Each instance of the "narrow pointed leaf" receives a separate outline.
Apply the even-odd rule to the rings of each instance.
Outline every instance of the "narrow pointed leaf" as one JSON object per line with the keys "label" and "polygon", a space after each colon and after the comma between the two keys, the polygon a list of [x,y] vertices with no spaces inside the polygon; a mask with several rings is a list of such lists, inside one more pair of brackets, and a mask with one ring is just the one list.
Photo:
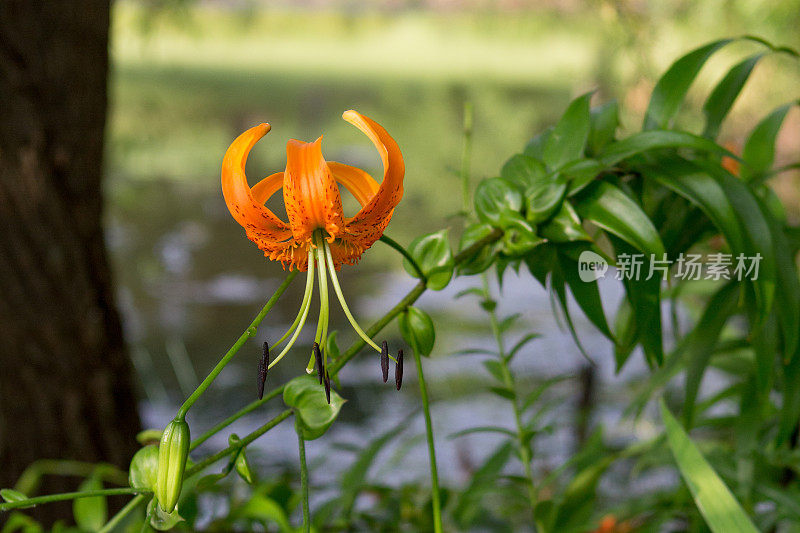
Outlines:
{"label": "narrow pointed leaf", "polygon": [[619,126],[619,107],[617,101],[611,101],[591,109],[591,126],[586,150],[590,157],[597,154],[608,144],[614,141],[616,131]]}
{"label": "narrow pointed leaf", "polygon": [[624,139],[608,145],[597,158],[599,162],[606,166],[612,166],[635,155],[660,149],[670,149],[685,148],[730,157],[737,159],[736,155],[708,139],[685,132],[675,131],[655,130],[657,131],[645,131],[634,134]]}
{"label": "narrow pointed leaf", "polygon": [[657,230],[638,204],[617,187],[599,180],[588,187],[575,197],[574,207],[581,218],[589,220],[598,226],[615,235],[646,255],[652,254],[660,258],[664,253],[664,247]]}
{"label": "narrow pointed leaf", "polygon": [[745,144],[742,153],[742,158],[747,164],[741,171],[741,176],[744,180],[748,181],[760,175],[768,173],[774,163],[775,147],[775,142],[784,120],[788,112],[794,105],[798,105],[798,102],[791,102],[776,109],[759,122],[752,131]]}
{"label": "narrow pointed leaf", "polygon": [[726,323],[736,310],[740,292],[739,287],[736,283],[730,282],[717,291],[709,301],[700,319],[690,334],[686,336],[677,350],[681,357],[685,357],[687,361],[687,369],[685,389],[684,418],[687,427],[691,427],[694,418],[695,404],[700,385],[705,371],[711,358],[712,352]]}
{"label": "narrow pointed leaf", "polygon": [[582,157],[590,131],[590,101],[594,91],[581,96],[572,101],[562,117],[549,136],[544,146],[542,159],[549,168],[558,169],[567,163]]}
{"label": "narrow pointed leaf", "polygon": [[667,129],[684,99],[691,85],[708,59],[718,50],[734,39],[723,39],[712,42],[692,51],[675,61],[655,86],[645,116],[643,129],[647,130],[658,129]]}
{"label": "narrow pointed leaf", "polygon": [[684,430],[670,412],[662,400],[660,406],[668,443],[683,478],[690,491],[698,509],[713,533],[755,533],[759,532],[726,485],[703,456]]}
{"label": "narrow pointed leaf", "polygon": [[713,139],[717,137],[723,121],[727,115],[744,86],[757,63],[765,55],[761,53],[749,57],[732,67],[722,80],[716,86],[706,101],[703,108],[706,120],[703,136]]}

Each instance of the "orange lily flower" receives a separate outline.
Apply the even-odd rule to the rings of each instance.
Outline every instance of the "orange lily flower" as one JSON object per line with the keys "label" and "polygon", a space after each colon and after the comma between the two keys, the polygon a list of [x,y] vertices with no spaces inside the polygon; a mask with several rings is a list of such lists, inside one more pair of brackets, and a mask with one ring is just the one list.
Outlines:
{"label": "orange lily flower", "polygon": [[[379,124],[353,110],[343,112],[343,118],[367,135],[377,149],[382,160],[384,175],[380,184],[363,170],[342,163],[328,162],[322,156],[321,137],[310,143],[290,139],[287,144],[287,162],[285,171],[270,175],[250,188],[245,173],[245,164],[250,150],[271,128],[265,123],[249,129],[236,138],[226,152],[222,167],[222,190],[228,208],[235,220],[244,227],[247,237],[257,245],[269,259],[279,261],[287,268],[307,272],[306,289],[302,304],[294,323],[276,345],[289,338],[288,344],[270,364],[266,346],[263,375],[287,353],[297,339],[309,312],[316,270],[318,274],[320,295],[320,312],[313,352],[306,371],[312,372],[315,365],[329,395],[330,382],[327,373],[327,354],[324,349],[327,337],[329,311],[328,300],[328,275],[343,310],[358,335],[381,354],[383,369],[388,366],[388,348],[385,342],[380,347],[366,335],[353,317],[346,304],[336,274],[343,264],[354,264],[373,243],[380,238],[403,194],[404,162],[397,143]],[[352,217],[345,217],[342,207],[339,184],[352,193],[361,206],[361,210]],[[288,222],[282,220],[264,205],[266,201],[282,188]],[[402,376],[402,355],[396,361]],[[383,370],[384,383],[387,379],[387,371]]]}
{"label": "orange lily flower", "polygon": [[[229,210],[238,223],[244,227],[248,238],[256,244],[269,259],[281,261],[286,266],[304,271],[308,269],[308,251],[317,230],[324,230],[337,270],[344,264],[355,264],[365,250],[380,238],[403,194],[404,162],[397,143],[378,123],[350,109],[342,117],[366,134],[378,150],[384,167],[383,181],[380,185],[367,172],[342,163],[324,161],[321,150],[321,137],[311,143],[289,140],[287,144],[287,163],[285,171],[269,175],[251,188],[248,184],[244,168],[248,154],[257,141],[270,131],[270,124],[260,124],[242,133],[231,145],[225,154],[222,170],[222,190]],[[354,217],[346,218],[343,213],[338,184],[343,185],[363,207]],[[279,218],[263,204],[282,187],[288,223]]]}

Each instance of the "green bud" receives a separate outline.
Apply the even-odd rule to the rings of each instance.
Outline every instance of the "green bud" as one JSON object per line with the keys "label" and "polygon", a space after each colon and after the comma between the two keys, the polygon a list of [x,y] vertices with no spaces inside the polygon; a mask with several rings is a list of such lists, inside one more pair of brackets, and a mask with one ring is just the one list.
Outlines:
{"label": "green bud", "polygon": [[132,458],[129,469],[129,482],[131,487],[141,489],[147,489],[154,490],[157,483],[157,478],[159,455],[158,445],[149,445],[140,449]]}
{"label": "green bud", "polygon": [[167,513],[172,513],[176,506],[181,492],[190,443],[189,425],[183,420],[175,419],[165,427],[159,446],[157,483],[155,489],[155,494],[161,508]]}

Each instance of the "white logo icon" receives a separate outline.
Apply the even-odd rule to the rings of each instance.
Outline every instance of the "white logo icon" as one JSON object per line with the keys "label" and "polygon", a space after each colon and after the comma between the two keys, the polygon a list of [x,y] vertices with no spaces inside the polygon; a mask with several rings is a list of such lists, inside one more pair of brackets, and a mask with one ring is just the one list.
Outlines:
{"label": "white logo icon", "polygon": [[584,282],[591,282],[604,277],[608,267],[608,265],[604,258],[598,254],[587,249],[580,254],[578,263],[579,275],[580,279]]}

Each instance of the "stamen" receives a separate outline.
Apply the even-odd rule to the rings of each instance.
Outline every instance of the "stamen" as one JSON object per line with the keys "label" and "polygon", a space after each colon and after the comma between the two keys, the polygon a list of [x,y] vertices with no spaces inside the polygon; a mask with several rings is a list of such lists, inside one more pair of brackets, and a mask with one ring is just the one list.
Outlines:
{"label": "stamen", "polygon": [[304,299],[303,306],[301,307],[300,318],[293,335],[287,344],[273,362],[268,365],[268,370],[276,364],[286,355],[296,341],[306,321],[310,308],[310,296],[313,291],[313,280],[315,273],[315,264],[313,252],[311,249],[309,251],[307,281],[307,293],[308,297]]}
{"label": "stamen", "polygon": [[323,363],[319,345],[316,341],[313,346],[313,353],[315,361],[319,379],[319,383],[322,384],[323,382]]}
{"label": "stamen", "polygon": [[311,258],[312,256],[311,251],[309,251],[309,264],[304,294],[300,309],[293,323],[279,340],[273,344],[273,348],[279,345],[288,338],[291,333],[297,328],[302,318],[304,309],[310,302],[313,292],[313,286],[314,278]]}
{"label": "stamen", "polygon": [[268,374],[269,354],[269,347],[267,342],[264,342],[263,347],[263,353],[258,364],[258,396],[259,400],[263,398],[265,383]]}
{"label": "stamen", "polygon": [[398,352],[396,364],[395,369],[395,378],[396,388],[398,391],[401,389],[403,374],[403,351],[401,348]]}
{"label": "stamen", "polygon": [[388,379],[389,368],[388,345],[386,341],[383,341],[381,347],[381,366],[383,382],[386,383]]}
{"label": "stamen", "polygon": [[334,290],[345,314],[352,326],[360,337],[368,344],[374,348],[379,354],[382,351],[373,340],[369,338],[355,320],[346,303],[337,277],[331,252],[329,247],[325,241],[322,242],[327,260],[327,269],[330,275]]}

